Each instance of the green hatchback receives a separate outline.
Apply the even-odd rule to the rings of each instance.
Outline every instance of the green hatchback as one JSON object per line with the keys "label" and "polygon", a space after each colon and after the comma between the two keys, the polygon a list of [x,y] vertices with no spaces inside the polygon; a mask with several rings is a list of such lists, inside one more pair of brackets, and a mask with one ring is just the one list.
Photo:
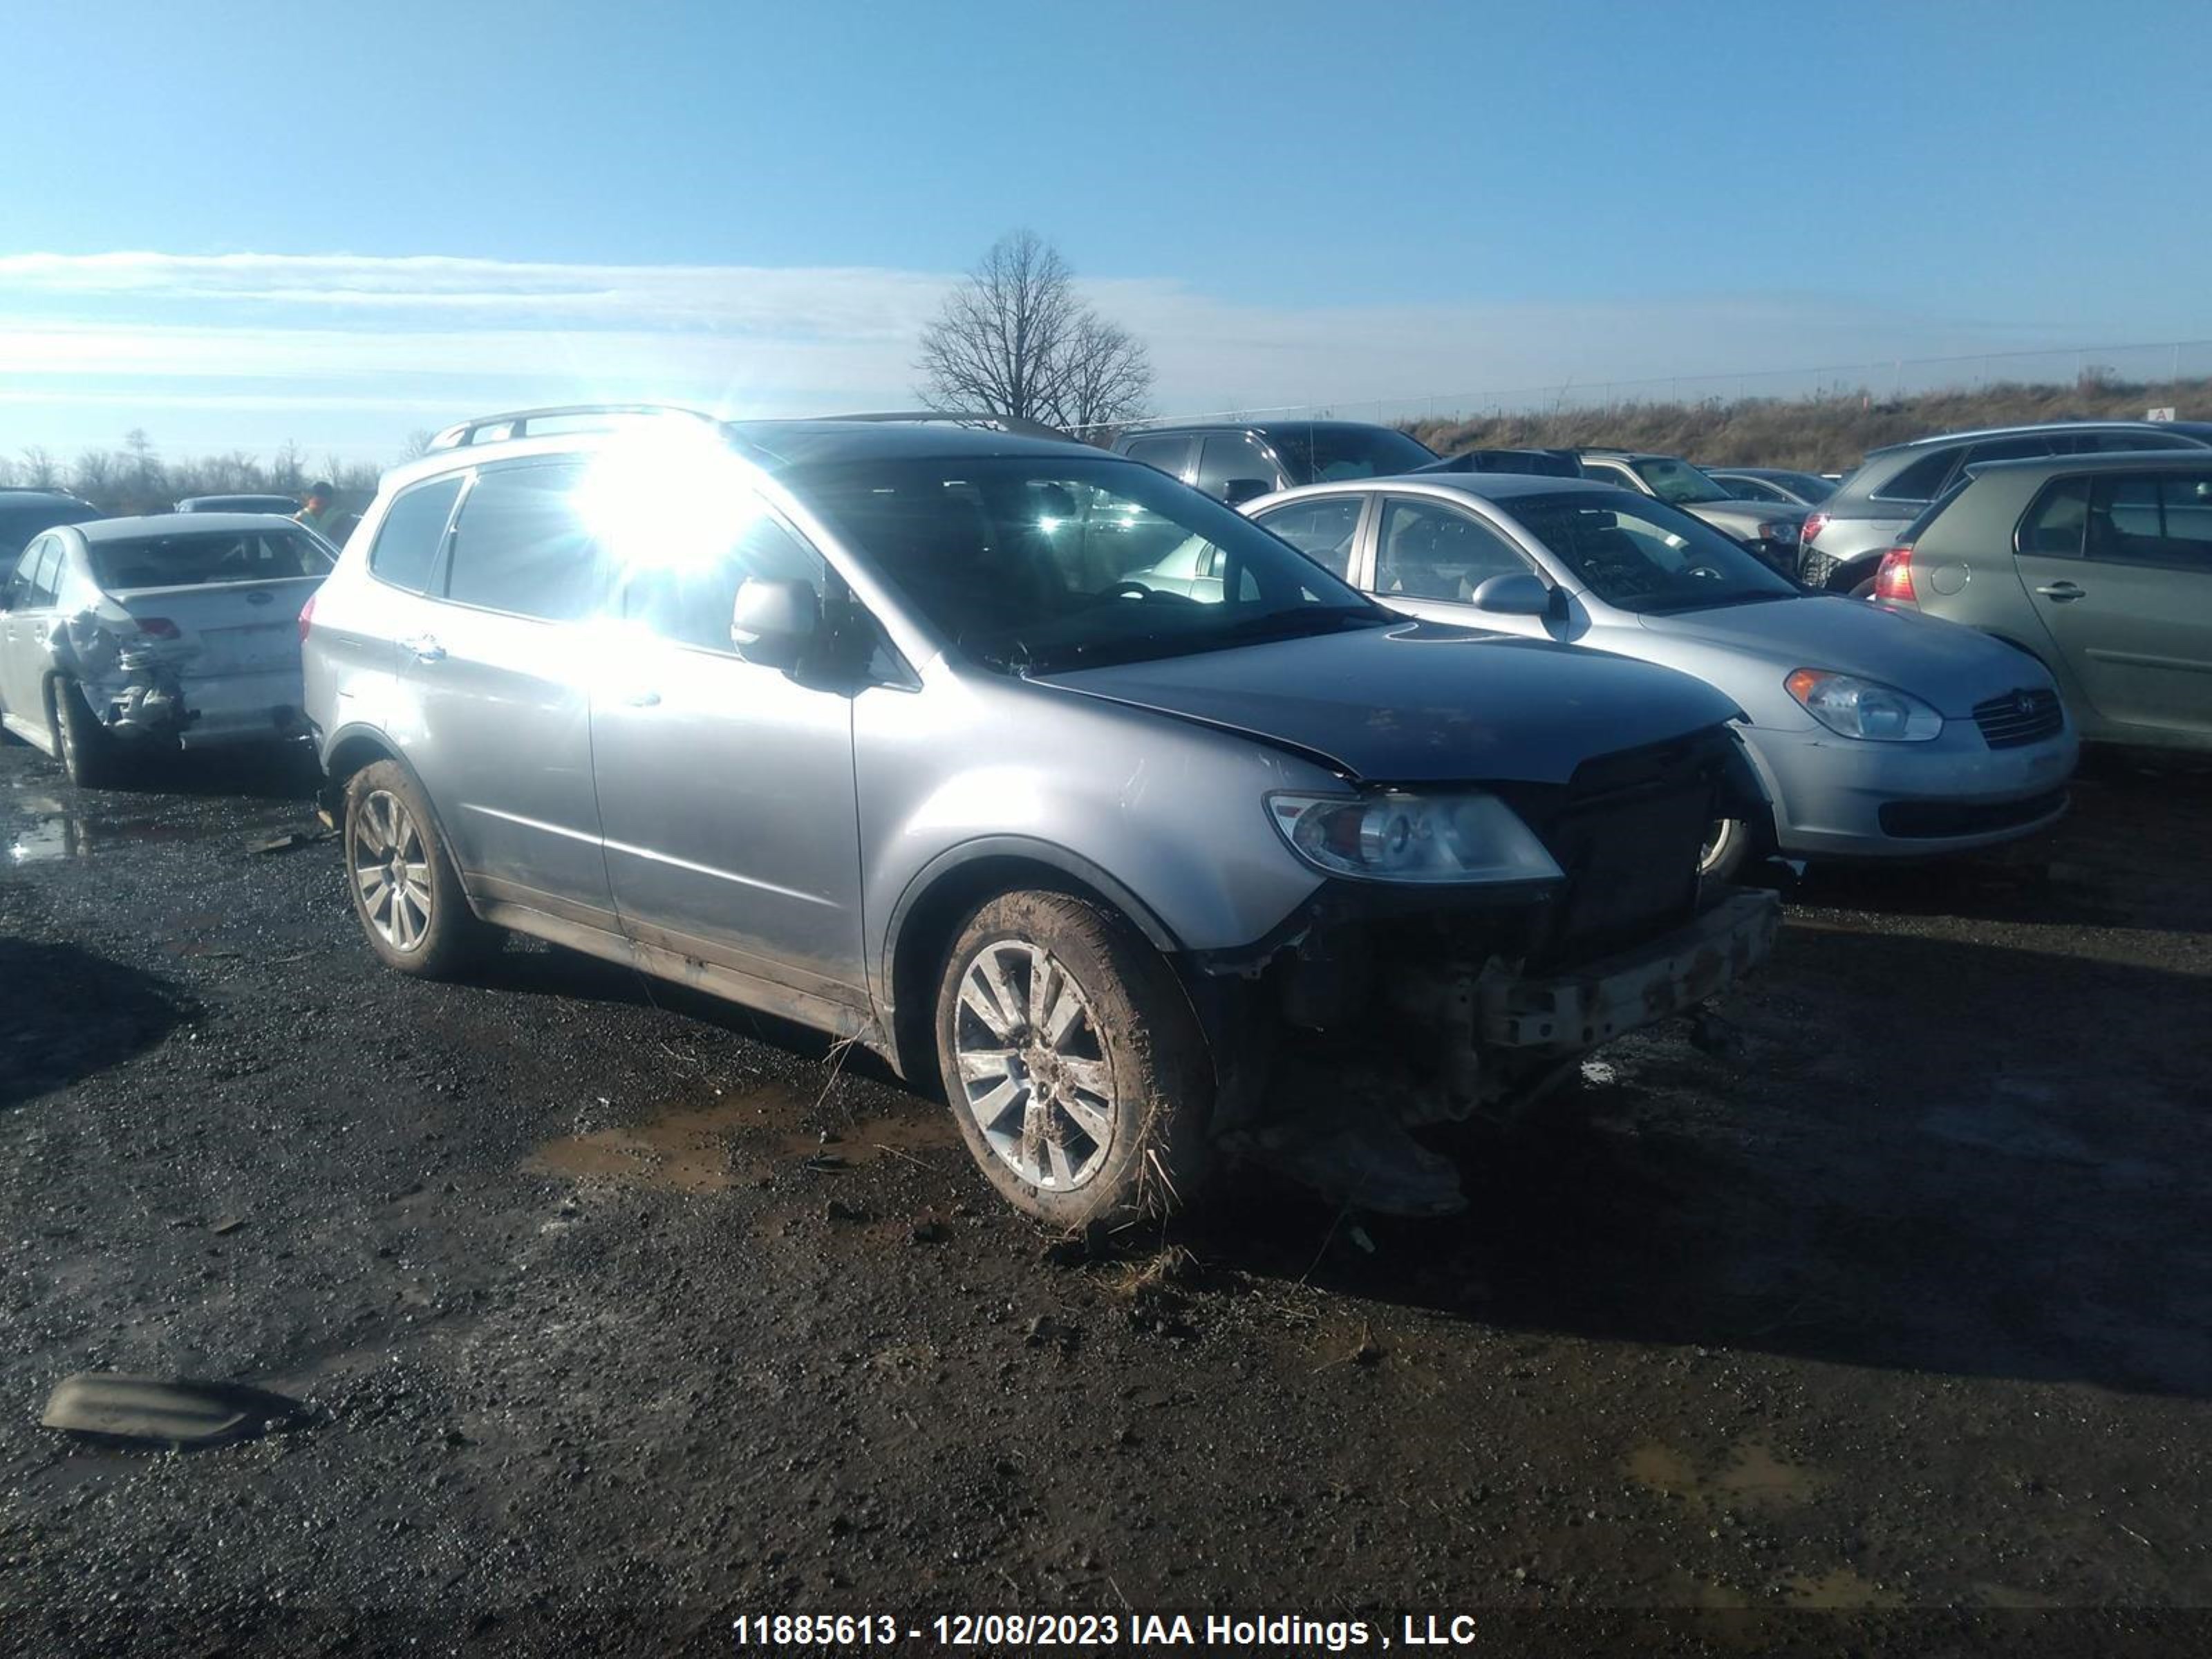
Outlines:
{"label": "green hatchback", "polygon": [[1929,507],[1881,559],[1874,600],[1980,628],[2038,657],[2054,676],[2084,740],[2212,751],[2212,457],[2167,451],[2005,460],[1976,467]]}

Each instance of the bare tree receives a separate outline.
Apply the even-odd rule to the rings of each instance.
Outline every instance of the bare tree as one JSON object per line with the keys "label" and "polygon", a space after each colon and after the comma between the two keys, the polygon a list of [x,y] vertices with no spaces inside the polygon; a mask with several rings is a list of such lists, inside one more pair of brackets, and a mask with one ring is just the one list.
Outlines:
{"label": "bare tree", "polygon": [[1119,325],[1087,313],[1071,340],[1059,425],[1077,436],[1101,444],[1110,441],[1117,428],[1141,411],[1153,378],[1145,348]]}
{"label": "bare tree", "polygon": [[161,465],[155,446],[143,428],[134,428],[125,434],[125,447],[130,456],[129,474],[131,487],[142,502],[150,503],[161,491],[162,477]]}
{"label": "bare tree", "polygon": [[1030,230],[1010,233],[996,242],[922,335],[917,368],[924,381],[920,394],[933,409],[978,409],[1074,429],[1115,425],[1139,412],[1152,377],[1145,349],[1122,329],[1100,318],[1076,293],[1071,270],[1057,251]]}
{"label": "bare tree", "polygon": [[99,448],[85,451],[79,456],[71,472],[70,487],[76,495],[103,506],[116,496],[120,476],[114,453]]}
{"label": "bare tree", "polygon": [[296,494],[305,484],[304,463],[299,447],[295,441],[288,439],[276,453],[268,473],[269,483],[276,491]]}
{"label": "bare tree", "polygon": [[31,446],[21,451],[25,482],[28,487],[46,489],[58,488],[61,471],[54,457],[43,447]]}
{"label": "bare tree", "polygon": [[417,428],[410,432],[398,458],[403,462],[416,459],[429,453],[431,443],[436,434],[430,428]]}

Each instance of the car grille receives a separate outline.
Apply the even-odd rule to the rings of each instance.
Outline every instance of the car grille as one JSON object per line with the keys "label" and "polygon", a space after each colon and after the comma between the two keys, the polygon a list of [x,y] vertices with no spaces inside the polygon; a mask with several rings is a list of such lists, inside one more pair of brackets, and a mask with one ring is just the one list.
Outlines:
{"label": "car grille", "polygon": [[1497,786],[1542,840],[1568,878],[1553,938],[1534,958],[1542,965],[1589,959],[1651,937],[1691,919],[1698,890],[1696,865],[1701,842],[1723,798],[1732,742],[1724,728],[1584,762],[1565,788]]}
{"label": "car grille", "polygon": [[2022,688],[1974,705],[1973,717],[1990,750],[2006,749],[2042,741],[2063,731],[2064,724],[2063,707],[2056,692],[2044,688]]}

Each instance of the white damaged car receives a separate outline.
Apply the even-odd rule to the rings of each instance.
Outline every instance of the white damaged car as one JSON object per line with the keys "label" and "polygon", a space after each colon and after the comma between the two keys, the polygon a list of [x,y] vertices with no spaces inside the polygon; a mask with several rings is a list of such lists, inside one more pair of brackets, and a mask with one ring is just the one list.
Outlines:
{"label": "white damaged car", "polygon": [[0,587],[0,717],[8,730],[62,762],[73,782],[94,787],[114,781],[135,750],[282,740],[301,734],[301,612],[333,566],[336,550],[307,527],[276,515],[196,514],[112,519],[51,528],[28,544]]}

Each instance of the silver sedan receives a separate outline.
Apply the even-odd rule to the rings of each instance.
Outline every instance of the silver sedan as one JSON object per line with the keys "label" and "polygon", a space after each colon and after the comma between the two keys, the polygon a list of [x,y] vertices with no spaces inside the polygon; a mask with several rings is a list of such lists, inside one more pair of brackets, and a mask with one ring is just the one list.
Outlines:
{"label": "silver sedan", "polygon": [[[1802,589],[1703,523],[1664,503],[1602,483],[1511,475],[1434,475],[1310,487],[1262,496],[1243,508],[1255,520],[1394,607],[1419,616],[1575,644],[1662,665],[1699,677],[1731,697],[1741,711],[1739,728],[1774,805],[1774,838],[1782,852],[1799,858],[1922,855],[1989,845],[2038,831],[2063,813],[2078,738],[2046,671],[2022,652],[1973,631]],[[1754,825],[1719,825],[1705,852],[1709,871],[1725,874],[1761,836]]]}

